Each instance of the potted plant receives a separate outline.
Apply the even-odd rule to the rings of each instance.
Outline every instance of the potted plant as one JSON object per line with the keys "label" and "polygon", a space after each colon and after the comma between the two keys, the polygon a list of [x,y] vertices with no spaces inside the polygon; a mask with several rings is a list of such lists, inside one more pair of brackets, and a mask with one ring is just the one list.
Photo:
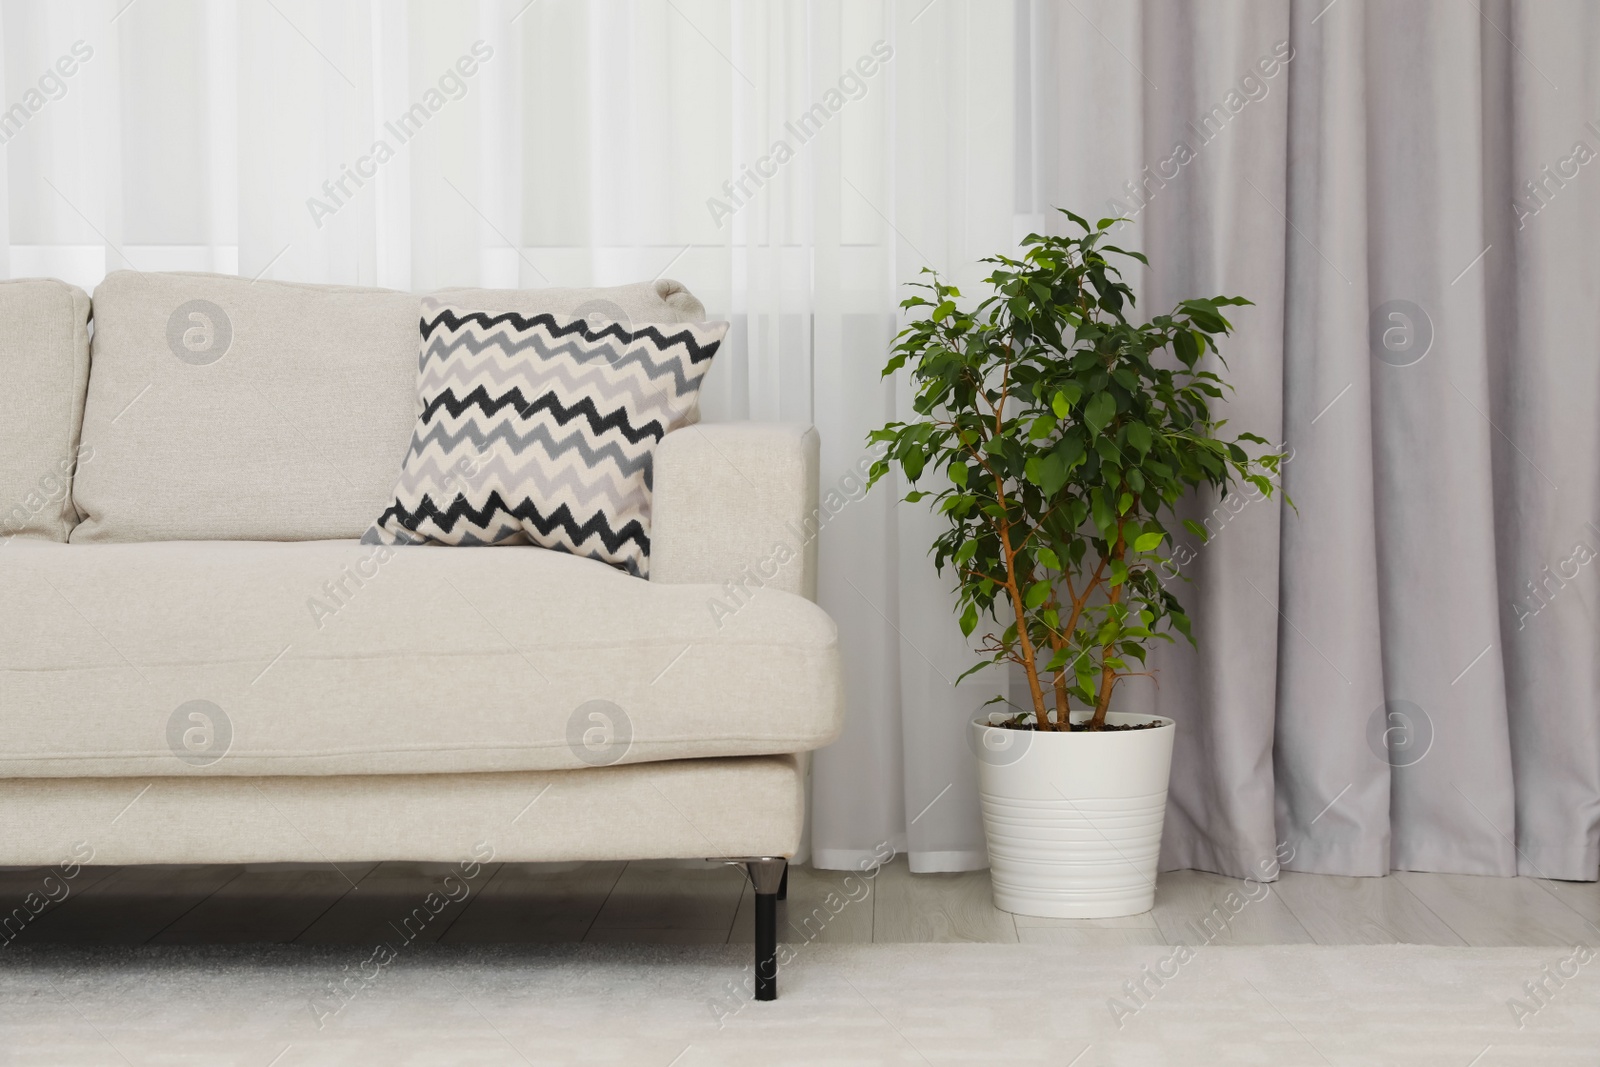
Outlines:
{"label": "potted plant", "polygon": [[[1228,388],[1207,359],[1231,328],[1221,309],[1250,302],[1238,297],[1192,298],[1142,324],[1129,321],[1135,297],[1107,256],[1147,260],[1106,242],[1115,219],[1088,221],[1063,211],[1080,233],[1072,237],[1028,235],[1021,258],[991,257],[990,295],[969,312],[957,306],[962,294],[935,274],[901,305],[915,317],[897,339],[884,375],[909,368],[916,418],[871,433],[888,447],[870,472],[873,483],[896,464],[912,487],[906,501],[930,500],[949,523],[931,546],[936,567],[956,576],[960,628],[969,638],[980,630],[979,659],[962,677],[990,664],[1017,663],[1026,677],[1031,706],[1015,712],[985,714],[971,724],[996,905],[1017,913],[1063,917],[1099,917],[1138,913],[1151,908],[1175,725],[1170,719],[1110,711],[1118,682],[1145,673],[1148,647],[1177,633],[1193,642],[1189,617],[1158,571],[1173,547],[1169,526],[1180,498],[1204,485],[1226,492],[1242,481],[1271,497],[1282,456],[1253,433],[1226,438],[1210,407]],[[1187,519],[1183,525],[1203,542],[1206,529]]]}

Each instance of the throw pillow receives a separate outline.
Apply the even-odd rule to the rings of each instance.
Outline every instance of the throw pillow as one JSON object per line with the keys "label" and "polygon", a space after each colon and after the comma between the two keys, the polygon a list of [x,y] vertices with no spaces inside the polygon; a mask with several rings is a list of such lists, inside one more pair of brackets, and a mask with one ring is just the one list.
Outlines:
{"label": "throw pillow", "polygon": [[528,543],[600,560],[640,577],[648,577],[652,461],[655,447],[667,432],[689,423],[701,382],[728,329],[729,323],[630,324],[543,313],[526,317],[514,312],[489,314],[430,298],[423,301],[417,392],[418,419],[392,501],[366,540],[457,545]]}

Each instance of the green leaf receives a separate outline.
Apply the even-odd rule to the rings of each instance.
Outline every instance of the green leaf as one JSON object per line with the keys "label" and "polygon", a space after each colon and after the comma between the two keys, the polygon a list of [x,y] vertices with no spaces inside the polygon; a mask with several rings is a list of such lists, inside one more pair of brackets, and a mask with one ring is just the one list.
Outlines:
{"label": "green leaf", "polygon": [[1195,643],[1191,630],[1191,626],[1190,621],[1187,615],[1179,612],[1173,612],[1170,617],[1174,626],[1191,644]]}
{"label": "green leaf", "polygon": [[1113,539],[1115,527],[1115,516],[1103,493],[1094,493],[1091,500],[1091,509],[1094,522],[1101,534],[1108,542]]}
{"label": "green leaf", "polygon": [[925,457],[920,451],[910,451],[901,457],[901,463],[908,480],[914,483],[918,480],[924,467]]}
{"label": "green leaf", "polygon": [[969,676],[978,672],[991,665],[1000,661],[1000,657],[983,659],[976,663],[960,674],[955,681],[954,684],[958,685]]}
{"label": "green leaf", "polygon": [[1084,420],[1093,432],[1098,434],[1104,427],[1110,423],[1116,412],[1116,400],[1109,392],[1100,392],[1090,399],[1085,407]]}
{"label": "green leaf", "polygon": [[968,483],[969,470],[966,464],[962,463],[953,463],[949,469],[950,480],[959,487],[965,488]]}
{"label": "green leaf", "polygon": [[954,314],[956,310],[956,306],[954,302],[949,300],[945,300],[938,305],[931,316],[932,321],[936,322],[940,322]]}
{"label": "green leaf", "polygon": [[1119,515],[1126,514],[1134,499],[1131,493],[1123,492],[1118,500],[1117,507],[1117,511]]}
{"label": "green leaf", "polygon": [[1063,571],[1061,563],[1055,552],[1050,547],[1041,547],[1034,553],[1039,562],[1050,569],[1057,571]]}
{"label": "green leaf", "polygon": [[1086,700],[1093,699],[1088,694],[1093,693],[1093,667],[1087,656],[1082,656],[1074,662],[1074,672],[1080,693],[1080,697]]}
{"label": "green leaf", "polygon": [[1040,461],[1041,480],[1037,483],[1047,499],[1054,499],[1064,485],[1068,476],[1068,472],[1059,455],[1053,452]]}
{"label": "green leaf", "polygon": [[1198,361],[1201,349],[1196,339],[1198,334],[1188,330],[1179,330],[1173,340],[1173,346],[1175,353],[1184,366],[1191,367]]}
{"label": "green leaf", "polygon": [[1140,535],[1134,541],[1134,551],[1142,553],[1152,551],[1159,546],[1163,538],[1163,534],[1159,532],[1148,532]]}
{"label": "green leaf", "polygon": [[1065,437],[1055,445],[1054,453],[1069,473],[1081,463],[1085,455],[1084,442],[1077,436]]}
{"label": "green leaf", "polygon": [[964,636],[970,637],[976,627],[978,619],[978,612],[975,604],[969,603],[960,616],[959,623]]}
{"label": "green leaf", "polygon": [[1030,610],[1037,608],[1047,600],[1052,590],[1052,586],[1050,580],[1041,580],[1032,584],[1026,591],[1024,598],[1024,606]]}

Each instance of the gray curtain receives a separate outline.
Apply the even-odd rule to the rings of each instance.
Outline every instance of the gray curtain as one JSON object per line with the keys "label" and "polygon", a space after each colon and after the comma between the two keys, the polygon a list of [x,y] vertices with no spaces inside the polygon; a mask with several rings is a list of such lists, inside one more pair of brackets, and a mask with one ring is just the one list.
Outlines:
{"label": "gray curtain", "polygon": [[1248,295],[1228,352],[1232,422],[1290,447],[1283,484],[1298,510],[1246,498],[1195,501],[1188,512],[1215,534],[1179,553],[1201,648],[1161,654],[1159,684],[1128,683],[1122,706],[1168,713],[1180,723],[1162,865],[1246,876],[1284,855],[1286,869],[1365,876],[1399,869],[1595,880],[1600,859],[1600,625],[1600,6],[1579,2],[1305,0],[1301,2],[1091,4],[1019,2],[1019,89],[1033,100],[1018,196],[1037,215],[1053,204],[1134,217],[1123,238],[1154,264],[1140,279],[1147,314],[1194,294]]}

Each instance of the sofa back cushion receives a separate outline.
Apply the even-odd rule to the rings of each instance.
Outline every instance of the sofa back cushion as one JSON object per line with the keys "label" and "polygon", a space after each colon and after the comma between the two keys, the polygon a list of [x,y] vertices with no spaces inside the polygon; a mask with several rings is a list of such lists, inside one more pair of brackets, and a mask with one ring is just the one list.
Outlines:
{"label": "sofa back cushion", "polygon": [[0,535],[0,541],[18,535],[65,542],[78,520],[71,497],[71,483],[79,458],[79,432],[89,365],[89,297],[82,289],[49,278],[0,282],[0,380],[6,384],[0,391]]}
{"label": "sofa back cushion", "polygon": [[410,352],[415,345],[418,299],[412,295],[378,289],[292,284],[215,275],[112,272],[95,290],[91,372],[82,439],[96,450],[73,489],[83,520],[71,539],[76,542],[230,539],[300,540],[358,536],[382,504],[404,450],[412,417]]}
{"label": "sofa back cushion", "polygon": [[[304,540],[360,537],[388,503],[414,424],[420,296],[388,290],[261,281],[209,274],[115,272],[94,291],[95,334],[82,440],[95,451],[73,488],[82,522],[72,533],[73,543],[211,539]],[[594,301],[613,301],[629,314],[676,322],[681,311],[655,292],[661,283],[608,290],[509,291],[500,298],[560,313]]]}

